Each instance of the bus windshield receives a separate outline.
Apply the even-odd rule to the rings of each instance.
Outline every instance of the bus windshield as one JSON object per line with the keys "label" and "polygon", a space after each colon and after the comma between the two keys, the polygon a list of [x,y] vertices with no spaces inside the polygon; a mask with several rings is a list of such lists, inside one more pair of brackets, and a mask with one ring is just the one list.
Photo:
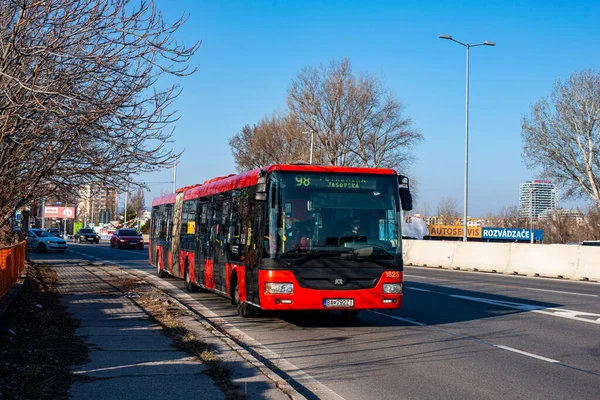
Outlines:
{"label": "bus windshield", "polygon": [[360,257],[366,255],[393,259],[394,254],[401,252],[399,241],[400,202],[398,192],[398,181],[395,175],[346,174],[342,173],[315,173],[283,172],[279,171],[272,174],[270,182],[269,194],[268,232],[265,237],[265,251],[271,258],[292,257],[302,257],[314,253],[324,256]]}

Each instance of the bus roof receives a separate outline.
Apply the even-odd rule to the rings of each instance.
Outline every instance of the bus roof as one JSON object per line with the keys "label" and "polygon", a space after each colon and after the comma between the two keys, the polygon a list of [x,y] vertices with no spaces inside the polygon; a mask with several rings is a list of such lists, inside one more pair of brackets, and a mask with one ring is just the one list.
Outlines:
{"label": "bus roof", "polygon": [[[210,179],[201,184],[194,185],[175,190],[178,193],[184,192],[184,200],[188,200],[240,188],[257,185],[258,178],[262,171],[269,173],[276,171],[288,171],[332,173],[367,174],[386,175],[396,175],[395,170],[386,168],[370,168],[300,164],[275,164],[265,167],[256,169],[236,175],[229,175]],[[152,200],[152,207],[164,204],[173,204],[176,198],[176,194],[168,194]]]}

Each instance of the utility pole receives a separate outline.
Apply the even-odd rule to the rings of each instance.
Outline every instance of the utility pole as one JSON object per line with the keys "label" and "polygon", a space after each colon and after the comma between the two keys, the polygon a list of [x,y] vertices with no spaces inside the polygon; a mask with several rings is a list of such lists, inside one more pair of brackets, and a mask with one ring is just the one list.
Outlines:
{"label": "utility pole", "polygon": [[[124,227],[126,227],[127,219],[127,213],[128,195],[128,183],[127,183],[125,195],[125,202],[124,219]],[[174,184],[175,186],[175,183]]]}
{"label": "utility pole", "polygon": [[172,192],[175,193],[176,191],[176,177],[177,165],[177,161],[175,161],[173,167],[173,185]]}
{"label": "utility pole", "polygon": [[42,200],[42,208],[41,212],[42,222],[41,228],[44,229],[45,229],[45,208],[46,200],[44,197]]}

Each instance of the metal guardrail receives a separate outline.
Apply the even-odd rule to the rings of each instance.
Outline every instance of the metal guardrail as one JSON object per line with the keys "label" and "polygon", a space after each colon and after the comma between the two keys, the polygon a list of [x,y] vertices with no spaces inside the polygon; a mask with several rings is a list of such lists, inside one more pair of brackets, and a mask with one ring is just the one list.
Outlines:
{"label": "metal guardrail", "polygon": [[18,244],[8,247],[0,249],[0,300],[13,286],[20,276],[25,264],[26,254],[26,241],[23,241]]}

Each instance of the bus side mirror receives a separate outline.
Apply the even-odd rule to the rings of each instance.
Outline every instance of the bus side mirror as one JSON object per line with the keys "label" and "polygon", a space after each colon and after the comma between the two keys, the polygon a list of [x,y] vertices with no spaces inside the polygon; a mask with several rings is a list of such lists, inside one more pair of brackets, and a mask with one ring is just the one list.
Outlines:
{"label": "bus side mirror", "polygon": [[258,201],[266,201],[267,197],[267,191],[266,187],[267,179],[266,173],[262,170],[261,173],[258,178],[257,183],[257,190],[255,196],[255,200]]}
{"label": "bus side mirror", "polygon": [[401,202],[402,210],[407,211],[411,211],[413,208],[412,200],[412,196],[410,192],[409,184],[409,180],[406,176],[398,175],[399,194]]}

